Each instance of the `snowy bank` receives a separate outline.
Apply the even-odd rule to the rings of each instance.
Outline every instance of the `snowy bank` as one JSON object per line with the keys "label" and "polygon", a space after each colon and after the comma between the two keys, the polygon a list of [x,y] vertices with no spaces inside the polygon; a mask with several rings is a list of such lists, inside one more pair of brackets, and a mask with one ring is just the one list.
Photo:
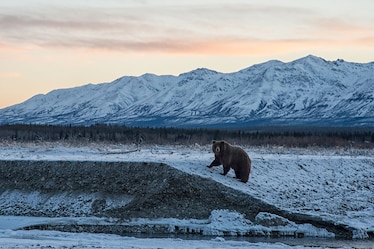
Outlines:
{"label": "snowy bank", "polygon": [[[4,178],[15,184],[10,187],[0,186],[1,193],[2,215],[27,215],[51,217],[66,216],[87,217],[87,216],[110,217],[124,219],[143,218],[153,222],[155,219],[174,218],[178,220],[196,219],[202,222],[209,220],[214,210],[231,210],[245,216],[246,220],[260,226],[258,216],[261,212],[279,216],[276,220],[282,223],[283,218],[296,224],[304,223],[313,225],[317,228],[324,228],[340,237],[366,238],[373,235],[374,229],[374,162],[371,151],[314,150],[279,148],[246,148],[253,161],[253,171],[247,185],[232,178],[232,171],[226,177],[219,174],[223,170],[219,167],[211,169],[204,167],[212,161],[211,147],[153,146],[138,148],[122,145],[93,145],[78,147],[55,143],[51,144],[3,144],[0,152],[1,164],[7,169],[15,169],[14,165],[22,162],[27,165],[29,174],[24,171],[3,174]],[[54,170],[47,169],[56,162],[60,171],[52,181],[48,175]],[[148,174],[145,178],[138,172],[144,172]],[[21,181],[13,182],[16,175]],[[140,167],[147,170],[140,171],[134,169]],[[108,171],[112,175],[107,177]]]}
{"label": "snowy bank", "polygon": [[[0,215],[6,215],[56,217],[100,217],[126,219],[143,218],[142,222],[125,224],[113,222],[104,224],[37,224],[27,228],[48,229],[67,231],[77,231],[123,233],[134,231],[146,233],[193,233],[205,235],[273,236],[292,236],[296,237],[313,236],[329,237],[334,236],[333,232],[339,237],[352,237],[353,231],[332,221],[323,220],[316,217],[285,211],[242,192],[208,179],[186,173],[164,164],[152,163],[120,162],[62,161],[17,161],[0,161],[0,201]],[[209,217],[210,223],[202,220],[203,224],[190,223],[186,225],[178,224],[170,226],[165,218],[190,219],[205,219]],[[331,232],[321,231],[310,225],[312,229],[303,230],[296,223],[309,223],[324,227]],[[233,210],[237,212],[218,212],[222,209]],[[154,218],[162,220],[156,224],[152,223]],[[304,229],[309,226],[304,224]],[[244,218],[243,213],[248,219]],[[263,211],[267,212],[266,216]]]}

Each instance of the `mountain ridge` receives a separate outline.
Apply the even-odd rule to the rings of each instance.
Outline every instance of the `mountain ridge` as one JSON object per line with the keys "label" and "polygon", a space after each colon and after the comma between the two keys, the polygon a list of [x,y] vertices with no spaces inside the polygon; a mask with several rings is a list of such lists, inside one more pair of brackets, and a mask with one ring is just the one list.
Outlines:
{"label": "mountain ridge", "polygon": [[253,65],[233,73],[223,73],[205,68],[199,68],[176,76],[170,75],[158,75],[147,73],[140,76],[123,76],[109,83],[91,84],[70,88],[54,90],[46,94],[36,95],[22,103],[0,109],[0,124],[23,123],[89,125],[99,123],[156,127],[164,126],[183,127],[237,127],[262,125],[305,126],[371,126],[374,122],[374,62],[366,63],[355,63],[342,60],[330,61],[311,55],[301,58],[287,63],[275,60]]}

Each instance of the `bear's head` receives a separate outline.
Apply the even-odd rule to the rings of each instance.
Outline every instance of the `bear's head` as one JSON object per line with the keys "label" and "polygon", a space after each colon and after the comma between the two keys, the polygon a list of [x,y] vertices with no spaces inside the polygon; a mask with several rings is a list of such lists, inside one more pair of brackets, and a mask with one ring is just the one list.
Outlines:
{"label": "bear's head", "polygon": [[227,148],[228,144],[228,143],[224,141],[219,141],[213,140],[212,143],[212,148],[213,152],[217,158],[221,153],[225,152],[224,151],[226,146]]}

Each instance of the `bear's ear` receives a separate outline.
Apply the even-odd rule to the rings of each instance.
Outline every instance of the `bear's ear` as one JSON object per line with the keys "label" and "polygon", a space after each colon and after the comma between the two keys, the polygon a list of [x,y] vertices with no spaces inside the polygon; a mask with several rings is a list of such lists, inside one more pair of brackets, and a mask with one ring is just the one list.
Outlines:
{"label": "bear's ear", "polygon": [[216,142],[216,140],[212,140],[212,143],[215,144]]}
{"label": "bear's ear", "polygon": [[222,141],[221,141],[220,145],[223,146],[224,146],[224,143],[226,142]]}

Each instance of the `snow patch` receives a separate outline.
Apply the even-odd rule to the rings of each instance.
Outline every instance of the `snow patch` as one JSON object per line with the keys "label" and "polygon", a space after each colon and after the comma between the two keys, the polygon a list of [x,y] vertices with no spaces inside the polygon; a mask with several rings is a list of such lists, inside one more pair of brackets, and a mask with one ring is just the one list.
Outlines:
{"label": "snow patch", "polygon": [[25,210],[29,210],[29,215],[36,216],[46,216],[53,217],[56,212],[63,216],[67,217],[72,216],[88,216],[98,214],[102,211],[111,208],[123,207],[132,201],[132,196],[110,194],[92,193],[66,192],[52,194],[50,193],[42,193],[38,191],[23,191],[14,189],[16,190],[8,190],[0,194],[1,205],[0,205],[2,214],[6,215],[8,213],[13,215],[17,213],[18,208],[20,211],[19,215],[24,215]]}
{"label": "snow patch", "polygon": [[209,218],[209,223],[204,229],[203,234],[206,235],[229,236],[242,236],[247,235],[250,227],[253,227],[253,223],[245,218],[243,214],[236,212],[225,210],[213,210]]}
{"label": "snow patch", "polygon": [[357,230],[353,230],[352,240],[353,239],[368,239],[369,237],[367,233],[368,232],[364,230],[366,229],[355,229]]}

